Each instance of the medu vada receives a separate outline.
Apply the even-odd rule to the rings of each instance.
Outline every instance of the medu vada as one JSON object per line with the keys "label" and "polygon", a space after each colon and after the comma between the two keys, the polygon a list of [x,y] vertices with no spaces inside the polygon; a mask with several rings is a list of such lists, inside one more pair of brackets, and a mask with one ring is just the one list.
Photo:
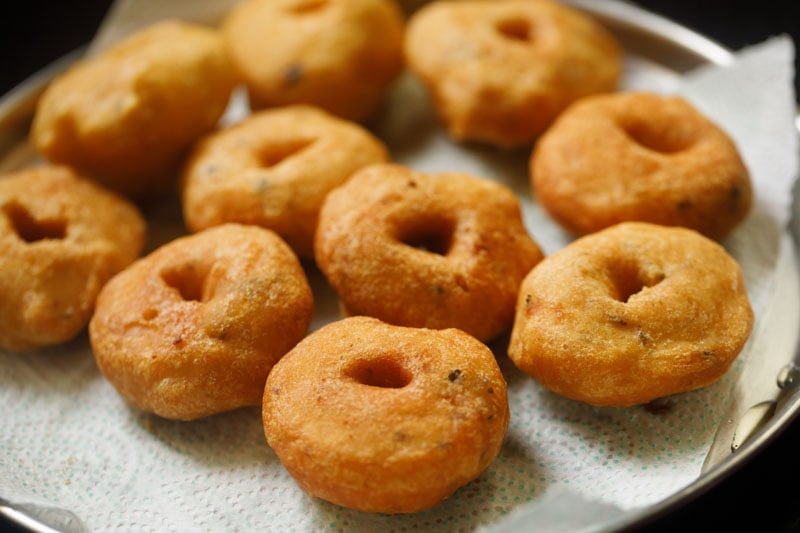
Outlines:
{"label": "medu vada", "polygon": [[434,506],[479,475],[497,458],[510,420],[506,384],[492,352],[477,340],[457,329],[436,330],[392,326],[370,317],[351,317],[329,324],[309,335],[275,365],[266,382],[262,410],[265,438],[299,486],[309,494],[349,508],[379,513],[412,513]]}
{"label": "medu vada", "polygon": [[615,91],[622,73],[621,47],[609,32],[582,12],[550,0],[466,0],[457,2],[441,1],[428,3],[412,15],[408,22],[404,50],[407,64],[428,90],[435,110],[452,138],[462,141],[475,141],[507,148],[530,146],[534,141],[570,103],[586,95]]}
{"label": "medu vada", "polygon": [[184,219],[188,228],[194,232],[227,222],[259,225],[275,231],[303,258],[313,257],[313,242],[320,207],[328,192],[345,181],[358,169],[369,164],[383,162],[389,159],[388,151],[382,142],[358,124],[338,118],[324,111],[308,106],[297,105],[256,112],[235,125],[208,135],[195,147],[184,170],[182,181],[182,198]]}
{"label": "medu vada", "polygon": [[315,255],[318,266],[336,292],[346,314],[372,316],[396,325],[441,329],[453,327],[461,329],[483,341],[491,340],[511,327],[519,282],[542,257],[542,252],[523,224],[519,201],[509,189],[495,182],[462,173],[422,173],[397,164],[377,164],[362,169],[328,195],[321,210],[315,245]]}
{"label": "medu vada", "polygon": [[166,20],[144,28],[103,52],[80,61],[50,84],[38,102],[31,131],[32,142],[38,151],[49,160],[67,165],[117,191],[137,200],[164,192],[174,184],[180,162],[191,144],[215,126],[227,107],[236,79],[219,33],[214,29],[183,22]]}
{"label": "medu vada", "polygon": [[753,326],[753,315],[739,264],[717,243],[691,229],[628,221],[580,238],[540,262],[521,284],[508,355],[517,366],[547,388],[563,396],[599,406],[629,406],[710,385],[725,374],[746,343]]}
{"label": "medu vada", "polygon": [[749,173],[734,142],[723,130],[687,101],[681,98],[642,92],[629,92],[588,97],[570,106],[536,144],[530,159],[530,178],[536,199],[559,224],[575,235],[590,233],[623,221],[641,221],[664,225],[688,227],[716,240],[722,239],[744,220],[751,209],[753,193]]}
{"label": "medu vada", "polygon": [[295,104],[310,104],[349,120],[364,121],[375,114],[389,85],[403,70],[402,42],[405,20],[396,0],[246,0],[233,7],[223,22],[222,32],[232,61],[247,88],[251,107],[257,109]]}
{"label": "medu vada", "polygon": [[132,264],[109,281],[98,296],[96,311],[89,324],[90,341],[99,369],[124,399],[137,408],[169,419],[192,420],[241,407],[260,404],[267,375],[273,365],[305,335],[311,319],[313,305],[312,294],[304,272],[295,254],[274,232],[254,226],[226,224],[171,241]]}
{"label": "medu vada", "polygon": [[97,295],[107,281],[139,256],[146,238],[146,223],[136,206],[124,198],[77,174],[68,167],[43,164],[0,176],[0,326],[0,348],[19,351],[63,343],[74,338],[84,330],[93,312]]}

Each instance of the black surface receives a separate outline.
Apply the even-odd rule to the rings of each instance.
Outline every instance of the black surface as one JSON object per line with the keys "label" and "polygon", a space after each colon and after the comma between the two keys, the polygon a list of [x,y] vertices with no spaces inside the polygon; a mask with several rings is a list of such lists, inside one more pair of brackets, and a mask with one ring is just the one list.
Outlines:
{"label": "black surface", "polygon": [[[711,490],[686,505],[642,529],[648,532],[671,532],[683,530],[800,532],[800,419],[794,423],[756,457]],[[699,2],[667,0],[641,0],[636,3],[699,32],[727,47],[736,50],[779,34],[792,35],[796,48],[800,43],[800,4],[797,0],[763,1],[728,1],[722,0]],[[795,76],[795,89],[800,103],[800,79]],[[800,65],[800,58],[795,57],[796,71]]]}
{"label": "black surface", "polygon": [[108,0],[24,0],[20,1],[4,0],[0,9],[0,94],[4,94],[25,78],[56,59],[88,42],[96,31],[103,17],[112,3]]}
{"label": "black surface", "polygon": [[[660,517],[639,529],[650,532],[689,530],[770,531],[779,532],[800,531],[800,421],[796,421],[759,455],[709,491],[664,517]],[[110,5],[108,0],[35,0],[15,3],[4,1],[0,18],[0,94],[4,94],[30,74],[88,41],[92,36]],[[790,33],[798,44],[800,37],[800,0],[760,1],[708,1],[642,0],[637,3],[699,32],[734,50],[762,41],[771,35]]]}

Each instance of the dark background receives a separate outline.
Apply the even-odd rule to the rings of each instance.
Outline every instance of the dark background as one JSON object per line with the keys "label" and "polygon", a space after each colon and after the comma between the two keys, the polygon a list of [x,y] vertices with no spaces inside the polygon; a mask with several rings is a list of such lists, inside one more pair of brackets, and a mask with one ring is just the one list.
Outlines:
{"label": "dark background", "polygon": [[[0,94],[4,94],[21,80],[55,59],[87,42],[93,35],[112,2],[108,0],[24,0],[16,3],[9,0],[2,3],[0,11]],[[770,36],[783,33],[791,34],[797,43],[800,38],[800,0],[640,0],[632,2],[676,21],[700,32],[723,45],[735,50],[747,45],[757,43]]]}
{"label": "dark background", "polygon": [[[686,528],[706,530],[800,532],[800,420],[797,420],[755,458],[714,487],[678,509],[643,526],[642,531],[676,531]],[[21,2],[3,2],[0,18],[0,94],[4,94],[28,76],[49,63],[89,41],[112,3],[108,0],[29,0]],[[800,40],[800,0],[716,1],[639,0],[635,3],[700,32],[728,48],[736,50],[778,34],[787,33],[793,36],[796,47]]]}

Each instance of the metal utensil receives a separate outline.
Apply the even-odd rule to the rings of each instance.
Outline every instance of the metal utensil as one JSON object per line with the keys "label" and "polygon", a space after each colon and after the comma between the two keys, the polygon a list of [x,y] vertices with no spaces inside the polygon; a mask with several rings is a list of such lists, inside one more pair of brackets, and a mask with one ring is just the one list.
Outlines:
{"label": "metal utensil", "polygon": [[35,533],[82,533],[88,531],[83,523],[74,513],[61,508],[31,504],[14,503],[0,496],[0,516]]}

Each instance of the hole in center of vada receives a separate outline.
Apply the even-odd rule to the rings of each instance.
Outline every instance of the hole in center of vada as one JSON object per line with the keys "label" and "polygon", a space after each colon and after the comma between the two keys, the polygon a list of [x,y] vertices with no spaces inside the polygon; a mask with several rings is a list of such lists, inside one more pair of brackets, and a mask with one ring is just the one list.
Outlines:
{"label": "hole in center of vada", "polygon": [[444,217],[434,216],[425,216],[417,219],[401,227],[396,239],[406,245],[424,251],[443,256],[447,255],[453,243],[455,228],[454,222]]}
{"label": "hole in center of vada", "polygon": [[628,136],[637,144],[652,151],[667,154],[679,152],[689,147],[693,141],[693,135],[684,128],[673,125],[663,125],[656,122],[644,121],[629,122],[620,125]]}
{"label": "hole in center of vada", "polygon": [[383,357],[378,359],[357,361],[357,362],[345,370],[345,375],[353,379],[360,384],[382,388],[391,388],[396,389],[403,388],[411,382],[413,376],[408,370],[395,360],[389,357]]}
{"label": "hole in center of vada", "polygon": [[315,140],[305,139],[271,145],[260,151],[259,156],[259,163],[264,168],[269,168],[277,165],[297,154],[312,144]]}
{"label": "hole in center of vada", "polygon": [[653,286],[658,283],[658,280],[652,280],[647,278],[641,270],[634,264],[622,264],[611,267],[610,276],[612,287],[612,297],[621,302],[626,303],[635,295],[639,293],[644,289]]}
{"label": "hole in center of vada", "polygon": [[319,10],[326,6],[328,2],[327,0],[301,0],[294,5],[289,8],[289,11],[296,14],[303,14],[308,13]]}
{"label": "hole in center of vada", "polygon": [[22,205],[15,203],[10,203],[3,206],[2,210],[8,219],[14,232],[26,243],[32,243],[47,239],[65,239],[67,223],[63,220],[36,220],[32,214]]}
{"label": "hole in center of vada", "polygon": [[532,39],[531,28],[528,21],[520,18],[514,18],[512,19],[504,19],[497,23],[496,28],[499,33],[504,37],[513,40],[526,42],[530,42]]}
{"label": "hole in center of vada", "polygon": [[195,301],[202,302],[206,301],[211,297],[206,292],[206,287],[207,269],[203,268],[195,262],[187,262],[187,263],[174,267],[162,271],[161,276],[165,283],[178,291],[182,299],[186,301]]}

